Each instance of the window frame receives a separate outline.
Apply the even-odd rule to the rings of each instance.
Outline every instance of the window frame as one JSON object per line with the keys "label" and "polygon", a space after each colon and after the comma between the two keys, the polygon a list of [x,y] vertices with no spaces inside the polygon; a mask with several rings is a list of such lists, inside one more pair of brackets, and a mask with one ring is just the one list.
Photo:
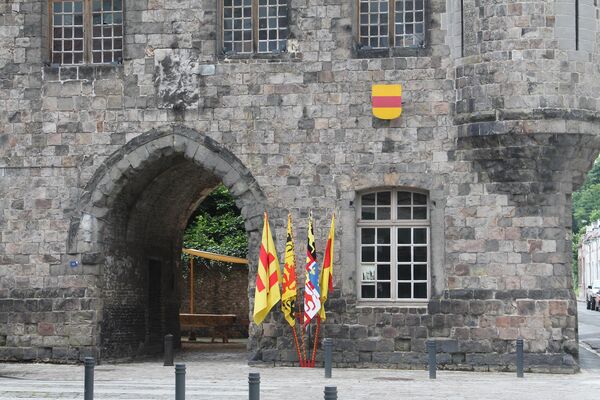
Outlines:
{"label": "window frame", "polygon": [[[114,36],[114,31],[110,39],[113,41],[113,47],[110,51],[114,54],[115,50],[114,45],[114,38],[121,38],[121,60],[108,62],[93,62],[93,30],[94,26],[93,21],[93,0],[80,0],[83,4],[83,22],[82,26],[83,30],[83,59],[81,63],[53,63],[53,56],[55,53],[53,44],[54,38],[54,3],[63,3],[66,1],[78,1],[76,0],[49,0],[47,6],[47,29],[44,30],[47,32],[47,56],[49,65],[58,65],[62,67],[73,67],[91,65],[122,65],[125,54],[125,38],[126,34],[125,29],[126,14],[125,7],[126,0],[121,1],[121,11],[122,16],[121,25],[121,36]],[[104,40],[109,38],[102,36],[100,40]],[[59,52],[64,55],[64,49]],[[112,28],[117,24],[111,24]]]}
{"label": "window frame", "polygon": [[[356,271],[357,283],[356,292],[359,305],[367,306],[390,305],[423,306],[429,302],[432,292],[432,254],[431,197],[427,191],[413,188],[399,187],[392,188],[379,188],[375,190],[363,191],[357,194],[356,209],[356,262],[357,267]],[[390,262],[390,298],[371,298],[362,296],[362,286],[363,282],[362,275],[362,250],[363,246],[361,233],[363,228],[390,228]],[[404,298],[398,297],[398,284],[402,282],[419,283],[424,281],[414,279],[414,273],[409,281],[398,281],[398,270],[397,249],[399,245],[398,240],[398,228],[411,228],[411,235],[413,228],[426,228],[426,246],[427,262],[417,264],[425,264],[427,269],[426,284],[426,298]],[[390,220],[362,220],[363,196],[382,192],[390,192]],[[426,219],[397,219],[397,212],[398,207],[397,197],[399,192],[406,192],[411,193],[411,211],[414,206],[412,192],[426,196]],[[411,238],[411,249],[416,247]],[[409,264],[414,268],[414,259]],[[378,262],[373,261],[376,270]],[[375,282],[375,296],[377,296],[377,291]],[[377,246],[375,242],[375,253]],[[414,286],[412,295],[414,296]]]}
{"label": "window frame", "polygon": [[[432,12],[430,0],[424,0],[423,19],[423,44],[416,46],[399,47],[395,46],[395,22],[392,18],[389,12],[391,3],[395,4],[395,0],[388,0],[388,43],[389,47],[372,48],[362,44],[360,32],[361,27],[360,20],[360,0],[354,0],[353,27],[353,37],[354,43],[353,56],[357,58],[371,58],[394,57],[418,57],[431,55],[431,47],[429,44],[431,24],[430,19]],[[390,39],[390,21],[394,21],[394,46],[391,45]]]}
{"label": "window frame", "polygon": [[217,45],[218,54],[229,57],[236,58],[263,57],[268,58],[273,56],[277,56],[288,53],[288,43],[290,36],[290,10],[290,0],[284,0],[286,11],[285,16],[287,20],[286,33],[287,33],[285,38],[286,46],[285,50],[280,50],[261,52],[259,50],[259,17],[259,0],[251,0],[252,48],[252,52],[245,52],[225,51],[225,18],[224,11],[225,5],[224,0],[218,0],[217,18],[218,22]]}

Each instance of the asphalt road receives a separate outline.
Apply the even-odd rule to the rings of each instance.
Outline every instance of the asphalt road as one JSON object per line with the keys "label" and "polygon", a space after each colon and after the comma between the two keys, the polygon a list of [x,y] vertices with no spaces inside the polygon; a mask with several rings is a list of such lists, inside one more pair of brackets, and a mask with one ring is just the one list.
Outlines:
{"label": "asphalt road", "polygon": [[578,315],[579,329],[580,351],[580,367],[584,370],[600,370],[600,312],[598,311],[587,310],[584,302],[578,302]]}

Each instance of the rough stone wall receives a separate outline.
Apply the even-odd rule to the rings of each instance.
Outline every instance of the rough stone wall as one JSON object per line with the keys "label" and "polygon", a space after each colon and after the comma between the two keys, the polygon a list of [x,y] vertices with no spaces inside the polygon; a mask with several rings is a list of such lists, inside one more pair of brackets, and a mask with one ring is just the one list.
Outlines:
{"label": "rough stone wall", "polygon": [[[428,1],[427,47],[404,53],[357,52],[353,43],[353,1],[292,1],[290,52],[272,57],[227,58],[217,53],[216,1],[126,0],[125,62],[116,66],[55,67],[46,65],[45,2],[9,0],[0,5],[0,264],[0,359],[72,360],[88,355],[132,354],[152,348],[165,330],[176,330],[176,315],[180,305],[179,250],[184,223],[197,204],[220,181],[230,188],[244,217],[250,238],[248,295],[252,297],[262,211],[268,208],[281,255],[288,208],[296,221],[299,261],[309,209],[316,215],[317,248],[323,249],[330,211],[339,209],[335,285],[323,334],[335,338],[335,361],[344,365],[424,366],[424,340],[438,338],[441,363],[448,368],[509,369],[515,338],[524,337],[529,366],[542,370],[574,370],[577,353],[576,310],[570,275],[570,195],[598,152],[598,50],[574,52],[560,48],[555,27],[558,1],[464,0],[465,58],[459,58],[454,39],[446,38],[446,0]],[[404,305],[376,306],[357,302],[356,212],[354,202],[361,191],[380,187],[413,187],[428,191],[431,202],[431,299],[425,308]],[[249,345],[254,361],[289,362],[295,358],[292,340],[278,313],[260,327],[251,325]],[[370,87],[373,82],[403,83],[403,117],[391,122],[375,120],[370,113]],[[161,261],[161,295],[158,304],[149,301],[149,259]]]}
{"label": "rough stone wall", "polygon": [[[248,336],[249,316],[250,308],[247,294],[249,277],[247,266],[235,267],[225,275],[219,274],[197,266],[195,290],[195,313],[222,314],[235,314],[237,317],[233,327],[229,330],[229,337],[243,338]],[[185,288],[182,293],[180,313],[189,313],[189,274],[184,282]],[[210,329],[205,329],[199,334],[204,335],[211,335]]]}

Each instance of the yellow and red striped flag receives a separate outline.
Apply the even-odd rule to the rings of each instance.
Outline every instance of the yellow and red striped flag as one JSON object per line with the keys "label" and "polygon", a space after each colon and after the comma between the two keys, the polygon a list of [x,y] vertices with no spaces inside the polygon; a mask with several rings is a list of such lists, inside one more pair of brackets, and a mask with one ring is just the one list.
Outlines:
{"label": "yellow and red striped flag", "polygon": [[399,83],[395,85],[372,85],[372,108],[374,116],[380,119],[389,120],[397,118],[402,114],[402,87]]}
{"label": "yellow and red striped flag", "polygon": [[332,216],[329,234],[327,241],[324,257],[323,265],[321,272],[319,285],[321,290],[321,308],[319,312],[320,318],[324,321],[326,317],[325,309],[324,305],[328,297],[328,293],[333,291],[333,270],[334,248],[334,235],[335,213]]}
{"label": "yellow and red striped flag", "polygon": [[261,246],[260,246],[258,267],[256,281],[255,295],[253,317],[255,323],[260,325],[271,309],[281,298],[279,284],[281,279],[279,262],[276,253],[276,251],[268,221],[267,213],[265,211]]}
{"label": "yellow and red striped flag", "polygon": [[288,214],[287,238],[286,243],[284,261],[284,270],[282,284],[282,299],[281,308],[285,318],[291,327],[294,327],[296,322],[294,314],[295,308],[295,303],[297,295],[296,259],[293,239],[291,214]]}

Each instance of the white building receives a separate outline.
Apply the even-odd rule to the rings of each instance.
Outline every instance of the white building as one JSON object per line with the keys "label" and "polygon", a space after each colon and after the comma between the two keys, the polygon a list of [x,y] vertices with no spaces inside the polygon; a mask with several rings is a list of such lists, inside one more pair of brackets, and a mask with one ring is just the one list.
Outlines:
{"label": "white building", "polygon": [[588,285],[591,285],[594,280],[600,280],[600,254],[599,250],[600,246],[600,220],[599,220],[586,227],[586,231],[581,240],[578,251],[578,261],[579,283],[580,288],[579,295],[580,299],[585,299],[585,295]]}

